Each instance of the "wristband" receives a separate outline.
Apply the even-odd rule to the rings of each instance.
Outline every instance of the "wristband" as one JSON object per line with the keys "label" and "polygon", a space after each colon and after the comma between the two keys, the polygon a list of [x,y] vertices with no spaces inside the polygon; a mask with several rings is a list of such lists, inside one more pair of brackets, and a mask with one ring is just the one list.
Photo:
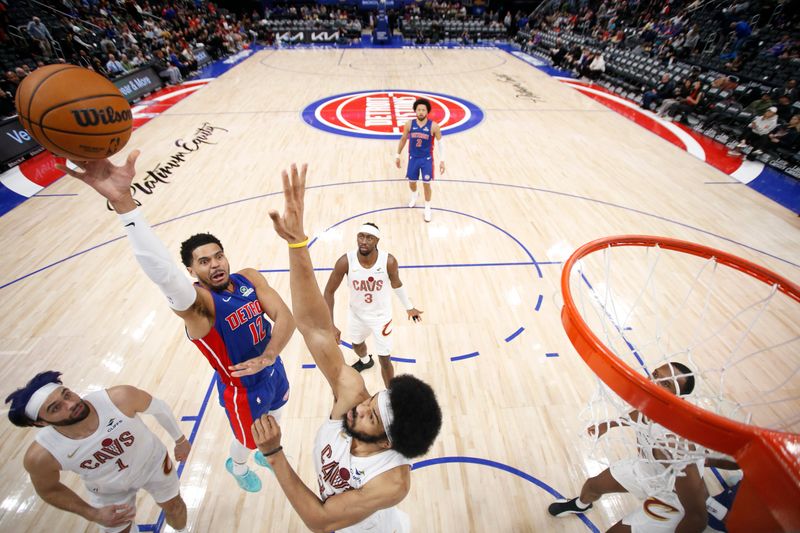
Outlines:
{"label": "wristband", "polygon": [[265,457],[268,457],[275,454],[283,450],[282,445],[279,445],[278,447],[274,449],[269,451],[269,452],[261,454]]}
{"label": "wristband", "polygon": [[290,243],[289,242],[288,247],[292,249],[303,248],[307,246],[309,242],[309,238],[304,239],[306,240],[296,243]]}

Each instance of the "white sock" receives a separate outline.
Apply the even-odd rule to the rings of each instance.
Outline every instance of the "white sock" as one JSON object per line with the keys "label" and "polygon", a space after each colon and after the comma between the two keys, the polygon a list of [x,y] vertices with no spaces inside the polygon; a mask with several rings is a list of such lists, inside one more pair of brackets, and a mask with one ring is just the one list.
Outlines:
{"label": "white sock", "polygon": [[248,471],[247,461],[250,454],[250,450],[236,439],[231,441],[230,450],[230,455],[233,461],[233,474],[239,476],[243,475]]}
{"label": "white sock", "polygon": [[416,200],[418,196],[418,191],[412,191],[411,194],[410,198],[413,200]]}
{"label": "white sock", "polygon": [[424,202],[424,206],[426,209],[430,209],[431,205],[431,203],[430,201],[426,201]]}
{"label": "white sock", "polygon": [[368,364],[371,358],[371,357],[369,354],[363,357],[360,357],[360,361],[364,364]]}
{"label": "white sock", "polygon": [[576,500],[576,504],[581,508],[584,509],[588,508],[591,504],[592,503],[584,503],[579,496]]}

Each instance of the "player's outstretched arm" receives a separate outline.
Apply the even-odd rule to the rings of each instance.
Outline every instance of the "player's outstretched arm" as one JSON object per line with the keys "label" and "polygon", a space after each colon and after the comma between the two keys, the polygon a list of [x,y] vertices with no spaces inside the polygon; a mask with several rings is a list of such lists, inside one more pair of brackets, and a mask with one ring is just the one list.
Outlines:
{"label": "player's outstretched arm", "polygon": [[24,458],[24,468],[28,471],[35,490],[44,501],[57,508],[77,514],[88,520],[110,528],[124,525],[135,519],[135,507],[127,505],[112,505],[100,508],[93,507],[72,490],[60,482],[60,466],[56,459],[42,446],[35,442],[28,448]]}
{"label": "player's outstretched arm", "polygon": [[124,165],[116,166],[109,159],[88,161],[73,161],[78,169],[71,169],[62,165],[55,165],[58,169],[90,186],[108,201],[110,206],[118,213],[135,256],[145,274],[159,287],[166,297],[172,310],[184,319],[191,338],[199,338],[207,334],[212,325],[209,313],[211,296],[205,291],[199,291],[187,278],[148,224],[133,198],[131,191],[131,184],[135,174],[135,163],[140,154],[139,150],[134,150],[128,156]]}
{"label": "player's outstretched arm", "polygon": [[266,456],[281,487],[291,504],[308,528],[315,532],[324,533],[341,529],[360,522],[378,510],[394,506],[403,500],[410,490],[410,469],[406,466],[399,466],[384,473],[367,483],[363,488],[349,491],[329,497],[324,503],[305,485],[287,460],[280,443],[281,433],[278,423],[271,415],[264,415],[251,426],[254,440],[260,451]]}
{"label": "player's outstretched arm", "polygon": [[318,286],[307,246],[308,238],[305,234],[303,220],[304,199],[307,164],[299,170],[295,164],[291,166],[291,176],[284,170],[282,174],[285,207],[283,216],[272,210],[269,214],[277,234],[289,243],[290,285],[293,312],[297,326],[318,367],[331,386],[336,402],[331,417],[340,418],[352,407],[369,397],[362,377],[353,369],[344,363],[344,358],[333,333],[330,313]]}

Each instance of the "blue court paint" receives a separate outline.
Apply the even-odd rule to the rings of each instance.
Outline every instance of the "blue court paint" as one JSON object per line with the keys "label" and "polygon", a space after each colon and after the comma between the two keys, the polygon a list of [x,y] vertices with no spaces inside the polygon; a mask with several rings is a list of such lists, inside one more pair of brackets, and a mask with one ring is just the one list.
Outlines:
{"label": "blue court paint", "polygon": [[543,302],[543,295],[541,294],[539,294],[537,300],[535,308],[535,311],[539,311]]}
{"label": "blue court paint", "polygon": [[524,331],[525,327],[519,327],[516,331],[507,337],[505,338],[505,342],[510,342]]}
{"label": "blue court paint", "polygon": [[[486,459],[473,457],[461,456],[446,456],[418,461],[412,465],[412,471],[431,466],[446,464],[471,464],[485,466],[509,473],[525,480],[533,484],[548,493],[556,499],[564,498],[564,496],[546,483],[516,468],[506,464]],[[587,518],[585,514],[574,515],[581,520],[591,532],[599,533],[599,529]]]}
{"label": "blue court paint", "polygon": [[555,352],[549,352],[551,353],[546,353],[545,356],[549,358],[554,357],[559,357],[559,354]]}
{"label": "blue court paint", "polygon": [[316,368],[316,365],[312,363],[313,364],[302,364],[302,368],[305,369],[311,369]]}
{"label": "blue court paint", "polygon": [[416,359],[408,358],[404,358],[392,356],[390,356],[390,360],[392,361],[406,363],[416,363]]}
{"label": "blue court paint", "polygon": [[197,420],[197,417],[193,415],[189,416],[183,416],[181,417],[181,421],[193,421]]}
{"label": "blue court paint", "polygon": [[352,344],[348,343],[345,341],[340,341],[340,344],[348,348],[348,349],[352,349]]}
{"label": "blue court paint", "polygon": [[476,357],[480,354],[476,351],[471,353],[451,357],[450,360],[454,362],[454,361],[458,361],[471,358]]}

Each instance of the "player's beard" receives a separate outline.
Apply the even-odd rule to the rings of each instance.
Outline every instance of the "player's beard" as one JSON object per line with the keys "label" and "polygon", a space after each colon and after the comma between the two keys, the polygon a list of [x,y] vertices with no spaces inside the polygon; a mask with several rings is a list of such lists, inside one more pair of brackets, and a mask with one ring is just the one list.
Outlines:
{"label": "player's beard", "polygon": [[67,419],[56,422],[49,422],[50,425],[57,426],[70,426],[78,423],[86,419],[89,415],[91,411],[88,405],[85,401],[81,401],[78,405],[82,407],[82,409],[79,409],[76,415],[74,415]]}
{"label": "player's beard", "polygon": [[[348,426],[347,421],[347,417],[345,416],[342,421],[343,430],[350,436],[364,443],[368,444],[380,442],[386,438],[386,434],[378,436],[368,435]],[[354,407],[352,412],[354,420],[356,415],[356,411]]]}

